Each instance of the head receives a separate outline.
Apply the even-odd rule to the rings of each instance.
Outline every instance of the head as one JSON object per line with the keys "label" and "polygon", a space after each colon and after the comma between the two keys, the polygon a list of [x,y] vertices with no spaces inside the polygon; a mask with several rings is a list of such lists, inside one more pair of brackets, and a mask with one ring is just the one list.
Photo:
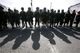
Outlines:
{"label": "head", "polygon": [[55,10],[51,9],[51,13],[52,12]]}
{"label": "head", "polygon": [[10,10],[12,9],[8,8],[8,12],[12,11]]}
{"label": "head", "polygon": [[37,12],[39,9],[39,7],[36,7]]}
{"label": "head", "polygon": [[32,8],[28,7],[28,11],[31,11],[31,9]]}
{"label": "head", "polygon": [[14,9],[14,12],[16,12],[16,9]]}
{"label": "head", "polygon": [[58,10],[58,13],[60,13],[60,10]]}
{"label": "head", "polygon": [[21,7],[21,10],[24,11],[24,9],[25,8]]}
{"label": "head", "polygon": [[48,11],[49,13],[49,10]]}
{"label": "head", "polygon": [[56,13],[56,10],[53,12]]}
{"label": "head", "polygon": [[61,11],[64,12],[64,9]]}
{"label": "head", "polygon": [[40,9],[40,12],[42,12],[42,9]]}
{"label": "head", "polygon": [[75,13],[75,10],[73,10],[73,13]]}
{"label": "head", "polygon": [[69,13],[70,13],[69,9],[68,12]]}
{"label": "head", "polygon": [[46,8],[44,8],[44,11],[46,11]]}

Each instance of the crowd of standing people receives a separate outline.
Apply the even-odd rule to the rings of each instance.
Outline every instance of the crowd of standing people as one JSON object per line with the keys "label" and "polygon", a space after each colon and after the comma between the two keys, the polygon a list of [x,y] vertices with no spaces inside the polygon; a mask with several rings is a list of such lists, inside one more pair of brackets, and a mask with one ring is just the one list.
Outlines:
{"label": "crowd of standing people", "polygon": [[[46,25],[49,24],[50,27],[60,26],[61,27],[65,26],[72,27],[72,26],[74,22],[74,18],[76,18],[76,26],[77,28],[80,21],[80,10],[76,16],[75,10],[74,9],[72,13],[70,13],[69,9],[66,14],[63,9],[62,11],[61,9],[61,13],[59,9],[56,13],[56,10],[52,9],[50,10],[46,10],[46,8],[42,9],[44,10],[40,9],[38,8],[40,7],[36,7],[36,11],[35,12],[31,11],[31,10],[30,6],[27,11],[28,12],[25,12],[23,7],[21,7],[21,11],[19,14],[19,11],[15,9],[13,10],[12,11],[9,7],[8,12],[4,12],[3,9],[4,9],[1,5],[0,8],[0,30],[5,29],[3,28],[8,28],[7,25],[7,23],[10,23],[12,27],[13,28],[14,28],[14,24],[16,24],[16,27],[20,27],[20,20],[22,20],[22,27],[25,27],[25,25],[27,29],[27,21],[31,29],[33,26],[33,17],[35,17],[35,28],[37,23],[38,23],[38,27],[40,27],[40,22],[41,22]],[[56,24],[57,22],[57,26]]]}

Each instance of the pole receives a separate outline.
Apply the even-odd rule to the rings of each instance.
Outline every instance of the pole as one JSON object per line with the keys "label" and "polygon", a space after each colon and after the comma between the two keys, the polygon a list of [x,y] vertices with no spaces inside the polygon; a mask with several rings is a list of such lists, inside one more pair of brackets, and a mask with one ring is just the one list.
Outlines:
{"label": "pole", "polygon": [[33,12],[33,9],[32,0],[31,1],[31,9]]}
{"label": "pole", "polygon": [[52,1],[50,4],[50,11],[52,8]]}

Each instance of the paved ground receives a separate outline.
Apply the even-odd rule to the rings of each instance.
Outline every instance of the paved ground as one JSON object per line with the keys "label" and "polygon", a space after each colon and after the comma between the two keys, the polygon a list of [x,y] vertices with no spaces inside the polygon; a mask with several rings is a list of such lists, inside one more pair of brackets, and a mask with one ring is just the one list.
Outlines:
{"label": "paved ground", "polygon": [[[2,31],[0,31],[0,53],[80,53],[80,28],[78,28],[72,27],[74,28],[66,27],[55,27],[51,28],[44,26],[40,28],[36,27],[38,28],[22,28],[10,29],[6,29]],[[8,27],[11,27],[9,24]],[[76,24],[72,25],[75,26],[75,25]]]}
{"label": "paved ground", "polygon": [[2,31],[0,31],[0,53],[80,53],[80,28],[76,28],[62,27],[56,27],[52,28],[46,27],[45,26],[41,28],[35,28],[31,29],[29,28],[25,29],[27,28],[21,29],[22,28],[12,29],[6,29]]}

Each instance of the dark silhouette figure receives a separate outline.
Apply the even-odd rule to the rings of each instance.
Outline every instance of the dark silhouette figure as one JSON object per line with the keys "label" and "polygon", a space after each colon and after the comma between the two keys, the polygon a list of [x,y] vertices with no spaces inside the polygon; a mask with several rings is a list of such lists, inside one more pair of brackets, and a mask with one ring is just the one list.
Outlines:
{"label": "dark silhouette figure", "polygon": [[50,19],[50,10],[47,10],[47,16],[46,14],[47,24],[46,22],[47,26],[48,26]]}
{"label": "dark silhouette figure", "polygon": [[55,10],[51,9],[50,18],[50,27],[53,27],[54,23],[55,13],[54,15],[54,11]]}
{"label": "dark silhouette figure", "polygon": [[35,19],[35,28],[37,23],[38,23],[39,28],[40,26],[40,20],[39,22],[40,16],[39,7],[36,7],[36,10],[34,15]]}
{"label": "dark silhouette figure", "polygon": [[24,23],[26,18],[25,12],[23,7],[21,7],[22,12],[21,10],[20,15],[22,22],[22,27],[26,26],[25,25]]}
{"label": "dark silhouette figure", "polygon": [[27,13],[26,11],[27,19],[27,20],[30,26],[30,28],[32,28],[33,22],[33,12],[32,12],[30,7],[29,6]]}
{"label": "dark silhouette figure", "polygon": [[71,30],[73,34],[79,35],[80,37],[80,28],[72,28],[66,27],[66,29]]}
{"label": "dark silhouette figure", "polygon": [[57,27],[53,28],[50,28],[51,31],[55,33],[57,37],[58,37],[67,43],[71,44],[71,43],[68,39],[68,37],[67,37],[63,34],[59,32],[56,28]]}
{"label": "dark silhouette figure", "polygon": [[70,22],[70,26],[71,28],[74,21],[75,15],[76,15],[75,10],[74,10],[71,15]]}
{"label": "dark silhouette figure", "polygon": [[50,43],[54,45],[56,44],[55,40],[52,38],[54,38],[54,34],[52,34],[50,30],[48,28],[44,27],[42,27],[41,30],[41,34],[48,39],[49,39]]}
{"label": "dark silhouette figure", "polygon": [[13,30],[14,28],[14,13],[13,12],[9,7],[8,12],[8,21],[11,25]]}
{"label": "dark silhouette figure", "polygon": [[0,32],[3,28],[2,25],[3,27],[4,16],[5,14],[3,10],[4,9],[1,5],[0,8]]}
{"label": "dark silhouette figure", "polygon": [[42,15],[42,23],[45,24],[47,23],[47,15],[46,8],[44,8]]}
{"label": "dark silhouette figure", "polygon": [[57,27],[57,29],[58,29],[64,33],[75,38],[80,40],[80,38],[74,35],[74,32],[70,29],[64,28],[66,27],[61,28]]}
{"label": "dark silhouette figure", "polygon": [[14,21],[16,25],[16,27],[20,27],[20,19],[19,15],[18,10],[14,9]]}
{"label": "dark silhouette figure", "polygon": [[76,26],[77,28],[80,21],[80,11],[79,11],[77,16],[76,17]]}
{"label": "dark silhouette figure", "polygon": [[56,19],[55,19],[57,23],[57,27],[58,25],[58,24],[60,21],[61,13],[60,15],[60,10],[58,10],[58,12],[56,14]]}
{"label": "dark silhouette figure", "polygon": [[18,48],[22,43],[23,42],[27,40],[30,36],[31,34],[31,30],[29,29],[26,29],[22,30],[19,32],[20,34],[16,39],[14,44],[12,48],[14,50]]}
{"label": "dark silhouette figure", "polygon": [[40,9],[40,22],[42,22],[42,9]]}
{"label": "dark silhouette figure", "polygon": [[60,25],[61,27],[64,21],[65,15],[64,10],[62,10],[60,18]]}
{"label": "dark silhouette figure", "polygon": [[0,31],[0,38],[5,37],[3,36],[9,35],[12,31],[13,30],[10,29],[6,30]]}
{"label": "dark silhouette figure", "polygon": [[7,42],[11,41],[16,38],[20,35],[19,32],[20,34],[20,29],[16,30],[17,29],[12,30],[14,29],[10,29],[7,33],[9,34],[7,34],[8,36],[3,40],[4,41],[0,43],[0,47],[7,43]]}
{"label": "dark silhouette figure", "polygon": [[80,28],[74,28],[68,27],[68,29],[70,29],[74,31],[79,33],[80,32]]}
{"label": "dark silhouette figure", "polygon": [[31,38],[33,42],[33,45],[32,46],[34,50],[38,50],[40,47],[40,42],[39,44],[40,36],[40,29],[36,29],[32,31],[34,32],[31,37]]}
{"label": "dark silhouette figure", "polygon": [[70,18],[71,18],[71,14],[69,10],[68,10],[66,15],[65,16],[65,20],[64,27],[66,23],[68,24],[65,26],[68,26]]}

